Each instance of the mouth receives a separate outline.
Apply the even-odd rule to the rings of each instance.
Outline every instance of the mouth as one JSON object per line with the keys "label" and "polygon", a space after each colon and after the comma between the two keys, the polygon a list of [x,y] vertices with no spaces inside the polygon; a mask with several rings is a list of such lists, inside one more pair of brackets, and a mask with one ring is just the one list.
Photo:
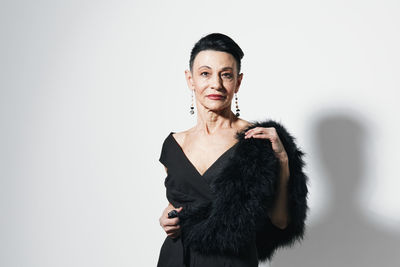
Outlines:
{"label": "mouth", "polygon": [[211,94],[206,96],[209,97],[207,98],[214,100],[220,100],[225,98],[225,96],[216,94]]}

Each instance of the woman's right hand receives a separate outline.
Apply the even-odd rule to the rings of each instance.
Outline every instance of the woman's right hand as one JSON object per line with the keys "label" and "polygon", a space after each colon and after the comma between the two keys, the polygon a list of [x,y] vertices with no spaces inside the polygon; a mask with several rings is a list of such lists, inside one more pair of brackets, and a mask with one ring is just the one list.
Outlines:
{"label": "woman's right hand", "polygon": [[161,226],[170,238],[177,238],[180,234],[180,230],[179,219],[178,217],[172,218],[168,218],[168,213],[172,210],[176,209],[179,213],[182,209],[182,207],[181,207],[177,209],[170,203],[169,204],[164,210],[159,220]]}

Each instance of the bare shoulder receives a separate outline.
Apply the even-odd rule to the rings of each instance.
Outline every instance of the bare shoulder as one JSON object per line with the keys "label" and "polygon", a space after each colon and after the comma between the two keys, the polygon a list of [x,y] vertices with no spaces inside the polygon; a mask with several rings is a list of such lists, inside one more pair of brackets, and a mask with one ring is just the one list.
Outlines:
{"label": "bare shoulder", "polygon": [[185,140],[186,137],[188,133],[191,129],[189,129],[187,130],[179,132],[176,132],[172,134],[175,139],[178,143],[179,145],[184,144]]}
{"label": "bare shoulder", "polygon": [[237,131],[239,131],[239,132],[243,130],[252,125],[252,123],[246,120],[239,118],[237,122]]}

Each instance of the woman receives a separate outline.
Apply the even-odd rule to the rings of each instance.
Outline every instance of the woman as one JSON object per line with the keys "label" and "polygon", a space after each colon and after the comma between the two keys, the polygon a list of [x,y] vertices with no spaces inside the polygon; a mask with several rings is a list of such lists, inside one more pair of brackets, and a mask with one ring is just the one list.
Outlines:
{"label": "woman", "polygon": [[[281,124],[271,120],[251,123],[239,117],[237,95],[243,76],[240,70],[243,53],[240,47],[228,36],[218,33],[214,33],[201,38],[192,49],[189,65],[191,69],[185,71],[188,86],[192,92],[192,103],[190,113],[194,114],[193,95],[195,95],[197,111],[197,125],[183,132],[171,132],[164,141],[159,161],[165,166],[167,174],[165,181],[169,203],[159,220],[167,235],[160,252],[157,267],[231,266],[246,267],[258,266],[258,262],[270,259],[276,249],[281,246],[289,245],[303,237],[307,209],[307,178],[302,169],[304,162],[301,158],[303,154],[294,143],[294,139]],[[231,102],[235,95],[236,115],[231,110]],[[174,209],[176,218],[172,215]]]}

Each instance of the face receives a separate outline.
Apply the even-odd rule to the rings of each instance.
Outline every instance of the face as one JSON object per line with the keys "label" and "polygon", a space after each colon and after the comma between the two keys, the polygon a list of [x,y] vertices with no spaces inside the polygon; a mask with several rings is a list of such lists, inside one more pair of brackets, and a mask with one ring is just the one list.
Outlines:
{"label": "face", "polygon": [[238,92],[243,75],[241,72],[238,76],[236,62],[234,58],[231,54],[225,52],[209,50],[203,50],[197,54],[193,63],[192,72],[186,69],[185,74],[189,89],[194,91],[198,108],[204,108],[215,111],[222,111],[231,107],[231,103],[235,93]]}

